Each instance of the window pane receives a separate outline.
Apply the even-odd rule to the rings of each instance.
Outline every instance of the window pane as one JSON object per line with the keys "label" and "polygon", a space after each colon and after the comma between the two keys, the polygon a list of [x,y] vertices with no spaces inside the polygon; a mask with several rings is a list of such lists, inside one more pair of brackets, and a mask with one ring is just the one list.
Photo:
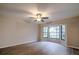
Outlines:
{"label": "window pane", "polygon": [[47,37],[47,35],[43,35],[43,37]]}
{"label": "window pane", "polygon": [[43,37],[48,37],[48,27],[43,27]]}
{"label": "window pane", "polygon": [[43,27],[43,32],[48,32],[48,27]]}
{"label": "window pane", "polygon": [[59,26],[51,26],[49,29],[49,34],[50,38],[59,38]]}
{"label": "window pane", "polygon": [[50,35],[56,35],[56,32],[50,32]]}
{"label": "window pane", "polygon": [[62,36],[62,39],[65,39],[65,25],[62,25],[62,34],[61,32]]}
{"label": "window pane", "polygon": [[43,37],[47,37],[47,33],[44,32],[43,35]]}
{"label": "window pane", "polygon": [[65,25],[62,25],[62,32],[65,32]]}
{"label": "window pane", "polygon": [[49,32],[56,32],[56,31],[55,27],[50,27]]}
{"label": "window pane", "polygon": [[59,32],[57,32],[56,35],[59,35]]}

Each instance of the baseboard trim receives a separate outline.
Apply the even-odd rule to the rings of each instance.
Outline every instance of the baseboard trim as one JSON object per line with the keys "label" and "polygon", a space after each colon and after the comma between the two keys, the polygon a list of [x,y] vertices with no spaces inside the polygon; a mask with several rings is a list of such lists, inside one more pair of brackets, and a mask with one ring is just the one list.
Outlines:
{"label": "baseboard trim", "polygon": [[37,42],[35,41],[29,41],[31,42],[27,42],[16,44],[12,45],[3,47],[0,47],[0,49],[7,48],[19,45],[27,44]]}
{"label": "baseboard trim", "polygon": [[79,47],[71,46],[67,46],[70,48],[72,48],[79,49]]}

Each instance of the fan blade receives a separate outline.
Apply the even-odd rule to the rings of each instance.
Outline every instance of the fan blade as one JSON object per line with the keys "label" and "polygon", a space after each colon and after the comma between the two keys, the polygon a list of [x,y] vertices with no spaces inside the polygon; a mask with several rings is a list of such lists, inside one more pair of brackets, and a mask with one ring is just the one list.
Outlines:
{"label": "fan blade", "polygon": [[32,17],[27,17],[23,19],[25,23],[26,22],[31,22],[36,18]]}
{"label": "fan blade", "polygon": [[48,19],[48,17],[42,17],[42,19]]}
{"label": "fan blade", "polygon": [[33,17],[29,17],[29,19],[36,19]]}
{"label": "fan blade", "polygon": [[44,20],[40,20],[43,22],[44,22]]}
{"label": "fan blade", "polygon": [[34,20],[34,22],[37,22],[37,20]]}

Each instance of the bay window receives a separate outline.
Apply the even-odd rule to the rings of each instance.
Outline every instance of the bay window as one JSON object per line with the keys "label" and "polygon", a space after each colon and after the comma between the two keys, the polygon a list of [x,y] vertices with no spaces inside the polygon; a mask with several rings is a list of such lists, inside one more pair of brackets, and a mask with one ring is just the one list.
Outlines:
{"label": "bay window", "polygon": [[43,35],[43,38],[47,38],[58,39],[63,39],[61,40],[65,39],[65,25],[51,25],[53,26],[49,26],[43,27],[43,33],[42,31]]}

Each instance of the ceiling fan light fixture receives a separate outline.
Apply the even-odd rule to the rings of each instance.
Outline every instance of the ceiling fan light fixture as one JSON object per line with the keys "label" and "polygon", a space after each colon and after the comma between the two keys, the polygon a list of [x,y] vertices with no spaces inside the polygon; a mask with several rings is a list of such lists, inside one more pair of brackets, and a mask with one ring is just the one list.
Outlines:
{"label": "ceiling fan light fixture", "polygon": [[40,21],[41,21],[41,18],[38,18],[35,20]]}
{"label": "ceiling fan light fixture", "polygon": [[42,17],[42,14],[41,13],[37,13],[36,16],[37,17],[31,17],[33,18],[35,23],[38,22],[36,23],[40,23],[45,22],[44,19],[48,19],[48,17]]}
{"label": "ceiling fan light fixture", "polygon": [[36,16],[37,16],[36,20],[39,21],[41,21],[41,13],[37,13]]}

